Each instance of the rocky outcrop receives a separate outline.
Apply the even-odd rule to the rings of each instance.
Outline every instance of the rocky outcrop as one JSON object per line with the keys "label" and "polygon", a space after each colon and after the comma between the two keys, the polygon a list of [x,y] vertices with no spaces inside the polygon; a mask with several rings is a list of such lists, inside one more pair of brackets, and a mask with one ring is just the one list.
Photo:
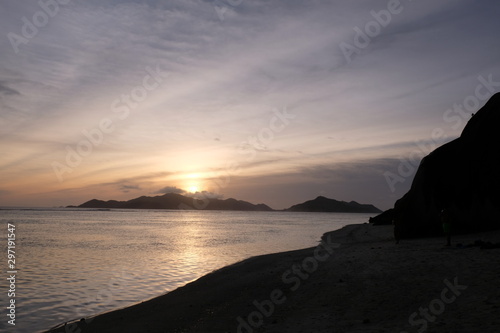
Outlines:
{"label": "rocky outcrop", "polygon": [[500,141],[499,137],[500,117],[500,93],[496,93],[469,121],[460,137],[436,149],[422,160],[409,191],[395,203],[394,215],[400,234],[402,238],[436,235],[442,235],[441,224],[439,220],[439,212],[445,207],[451,215],[453,223],[453,233],[465,233],[490,230],[500,228],[499,192],[500,184]]}
{"label": "rocky outcrop", "polygon": [[392,208],[391,208],[374,217],[371,217],[369,220],[370,223],[373,223],[373,225],[391,225],[393,222],[394,209]]}

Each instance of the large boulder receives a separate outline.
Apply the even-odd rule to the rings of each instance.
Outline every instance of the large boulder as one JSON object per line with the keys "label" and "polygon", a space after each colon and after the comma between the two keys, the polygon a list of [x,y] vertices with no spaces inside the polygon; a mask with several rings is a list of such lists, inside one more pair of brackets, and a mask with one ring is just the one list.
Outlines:
{"label": "large boulder", "polygon": [[453,233],[464,233],[491,230],[500,228],[500,198],[499,194],[500,180],[500,93],[497,93],[469,120],[460,137],[436,149],[422,160],[409,191],[395,203],[394,216],[400,236],[404,238],[443,235],[439,214],[443,208],[448,210],[452,218],[453,224]]}

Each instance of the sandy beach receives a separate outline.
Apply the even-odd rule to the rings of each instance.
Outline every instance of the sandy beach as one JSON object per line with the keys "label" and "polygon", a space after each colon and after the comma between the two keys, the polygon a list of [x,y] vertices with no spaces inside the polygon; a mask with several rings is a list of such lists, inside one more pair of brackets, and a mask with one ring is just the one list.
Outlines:
{"label": "sandy beach", "polygon": [[55,328],[47,332],[294,332],[500,332],[500,249],[481,249],[477,247],[456,247],[460,243],[466,245],[478,240],[500,242],[500,231],[486,233],[457,236],[452,239],[453,247],[446,247],[444,238],[433,238],[404,240],[396,246],[392,236],[392,226],[353,225],[325,234],[317,247],[254,257],[220,269],[169,293],[135,305]]}

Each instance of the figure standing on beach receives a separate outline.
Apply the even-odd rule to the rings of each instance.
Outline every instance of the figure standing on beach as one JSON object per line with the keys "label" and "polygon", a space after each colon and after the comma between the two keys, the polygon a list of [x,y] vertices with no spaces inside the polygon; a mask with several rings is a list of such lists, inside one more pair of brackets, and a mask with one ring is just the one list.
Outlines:
{"label": "figure standing on beach", "polygon": [[401,222],[399,218],[395,213],[392,222],[392,223],[394,227],[394,237],[397,245],[399,243],[401,235],[401,230],[400,232],[401,226],[400,224]]}
{"label": "figure standing on beach", "polygon": [[451,246],[451,225],[452,223],[450,215],[447,209],[445,208],[441,210],[440,217],[444,233],[447,241],[446,246]]}

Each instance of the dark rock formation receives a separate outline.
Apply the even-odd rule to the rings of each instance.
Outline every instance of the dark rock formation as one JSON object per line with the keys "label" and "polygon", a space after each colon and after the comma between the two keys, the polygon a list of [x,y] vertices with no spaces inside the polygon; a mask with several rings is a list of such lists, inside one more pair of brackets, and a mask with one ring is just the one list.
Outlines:
{"label": "dark rock formation", "polygon": [[445,207],[450,213],[453,221],[452,228],[452,233],[465,233],[490,230],[500,228],[499,192],[500,182],[500,142],[499,137],[500,115],[500,93],[496,93],[469,121],[460,137],[436,149],[422,160],[415,176],[409,192],[396,202],[394,214],[402,238],[443,234],[439,213]]}
{"label": "dark rock formation", "polygon": [[393,221],[394,208],[391,208],[378,215],[374,217],[371,217],[369,220],[370,223],[373,223],[373,225],[391,225]]}
{"label": "dark rock formation", "polygon": [[304,202],[305,203],[298,204],[286,209],[286,211],[301,212],[338,212],[361,213],[379,213],[382,211],[372,205],[368,204],[360,204],[354,201],[348,202],[343,201],[339,201],[321,196],[316,198],[316,199]]}
{"label": "dark rock formation", "polygon": [[78,206],[80,208],[109,208],[132,209],[175,209],[224,210],[249,211],[272,211],[273,209],[266,205],[262,204],[255,205],[249,202],[233,199],[232,198],[223,200],[219,199],[198,199],[173,193],[168,193],[163,195],[153,197],[143,196],[126,201],[119,201],[113,200],[105,201],[93,199]]}

